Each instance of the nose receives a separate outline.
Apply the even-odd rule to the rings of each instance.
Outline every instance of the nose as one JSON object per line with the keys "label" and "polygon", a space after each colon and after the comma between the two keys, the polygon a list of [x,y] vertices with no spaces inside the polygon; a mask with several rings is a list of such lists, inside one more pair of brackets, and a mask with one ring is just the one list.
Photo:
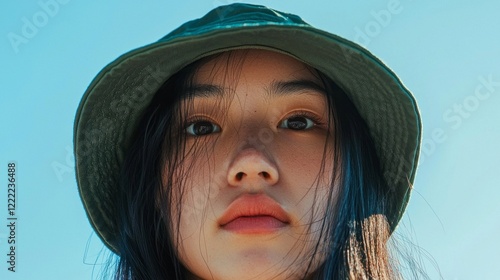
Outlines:
{"label": "nose", "polygon": [[263,154],[255,149],[252,148],[241,151],[234,160],[228,171],[228,183],[232,186],[245,187],[253,190],[257,190],[265,186],[271,186],[276,184],[279,179],[279,174],[275,165]]}

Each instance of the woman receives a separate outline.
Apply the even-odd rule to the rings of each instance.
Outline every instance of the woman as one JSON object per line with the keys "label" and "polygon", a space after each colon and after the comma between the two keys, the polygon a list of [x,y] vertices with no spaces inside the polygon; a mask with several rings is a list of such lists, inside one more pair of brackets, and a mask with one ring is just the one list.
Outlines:
{"label": "woman", "polygon": [[91,224],[105,244],[120,257],[116,273],[116,279],[392,279],[401,277],[396,262],[389,254],[387,242],[405,209],[416,170],[421,134],[421,123],[415,100],[391,71],[370,53],[353,43],[307,25],[297,16],[254,5],[234,4],[215,9],[202,18],[187,23],[157,42],[127,53],[103,69],[87,90],[78,109],[75,125],[75,152],[80,193]]}

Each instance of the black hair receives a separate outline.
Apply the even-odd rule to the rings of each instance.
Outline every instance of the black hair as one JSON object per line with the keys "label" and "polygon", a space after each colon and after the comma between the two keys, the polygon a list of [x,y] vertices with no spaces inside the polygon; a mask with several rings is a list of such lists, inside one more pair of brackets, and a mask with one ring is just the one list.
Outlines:
{"label": "black hair", "polygon": [[[182,157],[185,148],[182,130],[182,118],[178,104],[186,95],[196,69],[211,57],[190,64],[167,80],[157,92],[138,125],[133,142],[124,163],[121,175],[117,223],[120,229],[116,242],[119,258],[115,279],[187,279],[189,272],[178,259],[175,248],[178,235],[171,233],[180,219],[180,212],[173,211],[176,206],[170,190],[173,184],[171,180]],[[330,116],[333,121],[333,137],[334,149],[333,160],[340,187],[337,200],[333,199],[333,187],[322,224],[321,235],[313,252],[305,275],[311,275],[313,264],[317,259],[316,253],[325,254],[325,259],[313,275],[314,279],[392,279],[401,277],[386,245],[395,221],[389,221],[387,217],[394,217],[396,212],[393,193],[384,180],[373,141],[368,127],[347,95],[336,83],[318,71],[318,75],[325,87]],[[179,213],[177,219],[168,219],[173,212]],[[159,196],[164,203],[158,208]],[[171,166],[165,175],[165,165]]]}

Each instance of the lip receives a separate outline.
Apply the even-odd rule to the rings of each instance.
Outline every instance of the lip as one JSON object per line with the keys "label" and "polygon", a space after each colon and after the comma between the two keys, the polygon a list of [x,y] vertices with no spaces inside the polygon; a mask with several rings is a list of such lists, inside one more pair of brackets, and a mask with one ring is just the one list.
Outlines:
{"label": "lip", "polygon": [[288,225],[290,221],[289,216],[277,202],[264,194],[252,195],[245,194],[234,200],[228,207],[218,221],[220,227],[231,232],[252,234],[261,233],[268,233],[276,231]]}

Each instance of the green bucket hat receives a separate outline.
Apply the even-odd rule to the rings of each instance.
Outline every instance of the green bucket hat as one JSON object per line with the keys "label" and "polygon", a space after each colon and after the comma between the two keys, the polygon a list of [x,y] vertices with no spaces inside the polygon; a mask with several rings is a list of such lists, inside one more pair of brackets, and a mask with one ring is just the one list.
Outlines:
{"label": "green bucket hat", "polygon": [[117,252],[116,241],[118,230],[114,217],[118,215],[116,208],[116,199],[121,168],[140,118],[161,85],[171,76],[187,65],[201,58],[214,53],[243,48],[262,48],[285,53],[319,70],[338,84],[350,98],[369,127],[385,179],[396,198],[394,202],[401,210],[393,217],[388,217],[393,227],[399,221],[409,200],[411,185],[415,178],[422,131],[420,116],[415,99],[391,70],[363,47],[340,37],[312,27],[296,15],[281,12],[262,6],[243,4],[232,4],[214,9],[203,17],[186,23],[156,42],[133,50],[119,57],[101,70],[85,92],[77,111],[74,128],[74,147],[77,181],[81,198],[92,226],[102,240],[112,251]]}

